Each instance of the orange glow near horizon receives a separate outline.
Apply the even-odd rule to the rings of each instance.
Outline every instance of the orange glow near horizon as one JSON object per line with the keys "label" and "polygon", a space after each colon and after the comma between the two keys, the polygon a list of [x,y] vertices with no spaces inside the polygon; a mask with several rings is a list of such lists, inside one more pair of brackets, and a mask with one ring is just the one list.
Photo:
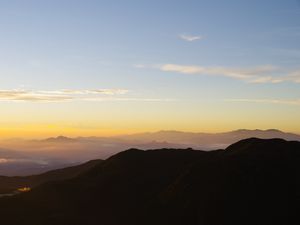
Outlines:
{"label": "orange glow near horizon", "polygon": [[2,102],[0,124],[0,139],[19,138],[24,138],[28,139],[37,138],[44,138],[63,135],[71,137],[86,136],[112,136],[124,134],[129,134],[145,132],[155,132],[161,130],[174,130],[188,132],[196,132],[215,133],[226,132],[239,129],[278,129],[287,132],[300,133],[299,114],[299,106],[284,107],[276,104],[272,105],[256,103],[242,103],[218,101],[209,101],[190,99],[166,102],[137,102],[133,101],[107,102],[86,102],[46,103],[38,103],[24,102],[22,103]]}
{"label": "orange glow near horizon", "polygon": [[151,126],[139,127],[132,127],[132,129],[129,128],[111,129],[102,126],[90,128],[84,128],[68,126],[50,125],[52,124],[41,125],[37,125],[32,124],[28,125],[16,126],[4,127],[0,127],[0,139],[19,138],[31,139],[38,138],[45,138],[59,136],[77,137],[100,136],[107,137],[119,135],[131,134],[147,132],[156,132],[162,130],[173,130],[186,132],[190,132],[219,133],[226,132],[239,129],[260,129],[264,130],[271,129],[279,129],[286,132],[296,133],[299,134],[299,130],[295,129],[294,130],[292,126],[289,130],[283,128],[277,127],[259,127],[251,126],[243,127],[233,126],[233,127],[220,126],[217,125],[208,127],[199,126],[198,130],[196,126],[192,127],[179,126],[177,127],[155,127]]}

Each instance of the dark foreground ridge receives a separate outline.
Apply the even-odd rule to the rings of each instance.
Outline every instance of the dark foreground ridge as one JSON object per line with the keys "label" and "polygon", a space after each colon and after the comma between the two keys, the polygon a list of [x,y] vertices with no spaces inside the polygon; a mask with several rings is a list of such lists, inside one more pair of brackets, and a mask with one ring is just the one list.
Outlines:
{"label": "dark foreground ridge", "polygon": [[96,165],[72,179],[56,180],[41,185],[26,193],[0,199],[0,212],[1,224],[10,225],[99,225],[235,225],[283,225],[300,224],[299,211],[300,185],[300,142],[289,142],[279,139],[264,140],[253,138],[234,143],[225,150],[207,152],[185,149],[179,150],[167,149],[144,151],[133,149],[122,152]]}
{"label": "dark foreground ridge", "polygon": [[0,176],[0,197],[2,193],[3,194],[8,194],[12,193],[18,189],[18,188],[27,187],[33,188],[45,183],[49,182],[54,181],[64,180],[74,178],[84,173],[89,170],[95,166],[100,164],[103,160],[91,160],[91,161],[84,163],[80,165],[54,170],[37,175],[27,176],[13,176],[15,177]]}

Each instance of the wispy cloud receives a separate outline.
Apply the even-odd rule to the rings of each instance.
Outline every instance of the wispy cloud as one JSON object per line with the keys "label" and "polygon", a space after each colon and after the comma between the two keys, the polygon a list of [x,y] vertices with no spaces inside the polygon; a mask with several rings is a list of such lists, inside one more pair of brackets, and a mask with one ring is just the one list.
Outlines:
{"label": "wispy cloud", "polygon": [[107,98],[96,97],[92,98],[88,98],[85,100],[92,101],[104,101],[102,102],[109,101],[117,101],[122,102],[122,101],[139,102],[171,102],[178,101],[175,99],[157,98],[123,98],[111,97]]}
{"label": "wispy cloud", "polygon": [[128,93],[128,90],[122,89],[100,89],[96,90],[88,90],[88,93],[91,94],[98,94],[113,95],[122,95]]}
{"label": "wispy cloud", "polygon": [[175,99],[157,98],[134,98],[126,96],[129,90],[123,89],[102,89],[80,90],[66,89],[49,91],[45,90],[34,91],[32,90],[16,90],[0,90],[0,101],[21,102],[55,102],[78,101],[89,101],[106,102],[110,101],[119,102],[123,102],[127,101],[134,102],[167,102],[176,101]]}
{"label": "wispy cloud", "polygon": [[97,94],[110,95],[114,95],[125,94],[129,92],[128,90],[124,89],[98,89],[82,90],[64,89],[63,90],[51,91],[38,91],[39,93],[48,94],[63,94],[61,95],[70,94],[82,95],[93,94]]}
{"label": "wispy cloud", "polygon": [[287,80],[297,82],[295,83],[300,83],[300,70],[297,70],[290,72],[286,78]]}
{"label": "wispy cloud", "polygon": [[188,66],[173,64],[165,64],[160,67],[161,71],[174,72],[186,74],[212,75],[217,76],[223,76],[240,79],[249,80],[255,78],[260,78],[256,76],[258,76],[262,74],[269,73],[277,70],[277,67],[271,66],[273,65],[268,65],[251,68],[246,69],[238,68],[215,67]]}
{"label": "wispy cloud", "polygon": [[103,89],[81,90],[75,90],[67,89],[50,91],[42,90],[35,91],[33,90],[21,90],[16,89],[12,90],[0,90],[0,101],[13,101],[36,102],[58,102],[76,100],[87,100],[95,98],[99,98],[104,96],[121,95],[127,94],[128,90],[124,89]]}
{"label": "wispy cloud", "polygon": [[179,38],[186,41],[191,42],[203,39],[203,36],[199,35],[195,36],[196,35],[181,34],[180,33]]}
{"label": "wispy cloud", "polygon": [[282,69],[276,66],[270,65],[266,65],[248,68],[239,68],[219,67],[215,66],[215,67],[191,66],[187,65],[169,64],[165,64],[158,67],[161,71],[169,72],[173,72],[185,74],[203,75],[216,76],[222,76],[236,79],[243,80],[250,83],[276,83],[289,82],[300,83],[300,70],[294,70],[290,71]]}
{"label": "wispy cloud", "polygon": [[227,99],[224,101],[231,102],[241,102],[254,103],[258,103],[275,104],[294,105],[300,106],[300,99]]}

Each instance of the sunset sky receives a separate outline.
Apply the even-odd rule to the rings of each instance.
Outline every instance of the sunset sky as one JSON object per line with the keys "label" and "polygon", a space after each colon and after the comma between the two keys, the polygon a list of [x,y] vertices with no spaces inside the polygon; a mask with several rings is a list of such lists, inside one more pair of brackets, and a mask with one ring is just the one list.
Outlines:
{"label": "sunset sky", "polygon": [[29,138],[62,135],[73,136],[108,135],[163,130],[177,130],[197,132],[219,132],[243,128],[250,129],[264,129],[275,128],[300,134],[300,0],[230,0],[226,1],[204,0],[118,0],[0,0],[0,138],[21,137]]}

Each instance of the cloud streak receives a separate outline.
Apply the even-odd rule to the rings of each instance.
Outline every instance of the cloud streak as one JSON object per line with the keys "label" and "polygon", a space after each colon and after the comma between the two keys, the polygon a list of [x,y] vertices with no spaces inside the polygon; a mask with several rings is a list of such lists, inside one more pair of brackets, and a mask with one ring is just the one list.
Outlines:
{"label": "cloud streak", "polygon": [[215,76],[220,76],[232,78],[242,80],[251,83],[278,83],[287,82],[300,83],[300,70],[286,71],[278,67],[271,65],[266,65],[248,68],[239,68],[217,67],[212,67],[194,66],[174,64],[165,64],[158,67],[160,71],[169,72],[174,72],[184,74],[198,75]]}
{"label": "cloud streak", "polygon": [[175,99],[157,98],[122,98],[111,97],[107,98],[88,98],[85,100],[90,101],[104,101],[102,102],[109,101],[113,101],[124,102],[128,101],[133,102],[171,102],[178,101]]}
{"label": "cloud streak", "polygon": [[227,99],[224,101],[229,102],[238,102],[255,103],[261,103],[272,104],[276,104],[291,105],[300,106],[300,99]]}
{"label": "cloud streak", "polygon": [[183,34],[179,35],[179,38],[185,41],[190,42],[196,41],[198,40],[202,40],[203,38],[203,36],[197,35],[199,36],[195,36],[186,34]]}
{"label": "cloud streak", "polygon": [[90,99],[96,99],[104,96],[123,95],[129,91],[125,89],[104,89],[82,90],[75,90],[67,89],[51,91],[47,91],[19,90],[15,89],[13,90],[0,90],[0,101],[8,101],[39,102],[62,102],[75,100],[79,100],[86,101]]}
{"label": "cloud streak", "polygon": [[117,102],[167,102],[176,101],[175,99],[155,98],[135,98],[123,96],[130,91],[125,89],[100,89],[82,90],[64,89],[62,90],[47,91],[19,90],[0,90],[0,101],[17,102],[59,102],[82,101],[106,102],[110,101]]}

